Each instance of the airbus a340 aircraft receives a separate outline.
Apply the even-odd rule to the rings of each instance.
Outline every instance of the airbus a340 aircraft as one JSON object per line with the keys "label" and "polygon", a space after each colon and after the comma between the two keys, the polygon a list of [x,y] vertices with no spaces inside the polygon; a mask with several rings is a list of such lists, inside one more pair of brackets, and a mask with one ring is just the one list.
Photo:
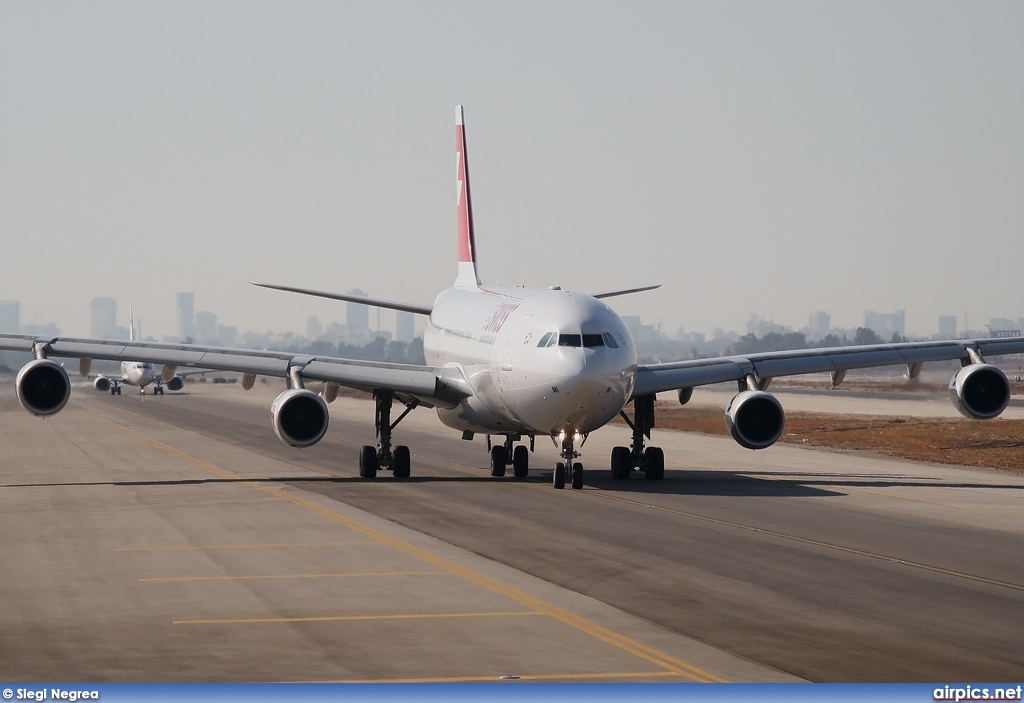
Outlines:
{"label": "airbus a340 aircraft", "polygon": [[[483,285],[478,276],[462,106],[456,111],[458,270],[454,285],[440,293],[430,306],[268,284],[264,287],[413,312],[429,316],[424,337],[425,367],[266,351],[155,343],[1,335],[0,349],[30,351],[36,356],[16,376],[17,397],[28,412],[45,417],[59,412],[69,399],[70,385],[65,369],[49,357],[77,357],[86,369],[91,359],[131,360],[163,364],[165,380],[181,366],[243,372],[243,388],[250,389],[259,374],[286,378],[288,387],[271,405],[272,425],[281,441],[298,448],[317,443],[328,431],[329,407],[341,385],[373,392],[378,445],[361,447],[359,475],[369,479],[385,468],[399,478],[410,476],[410,451],[405,445],[392,446],[393,432],[404,417],[417,406],[434,407],[442,423],[462,433],[463,440],[486,434],[492,475],[503,476],[510,464],[516,478],[528,475],[530,451],[537,437],[551,438],[561,454],[552,474],[554,487],[582,488],[584,475],[579,451],[589,434],[621,414],[633,429],[631,447],[615,447],[610,461],[613,478],[628,479],[636,469],[655,481],[664,478],[664,452],[645,443],[655,423],[655,393],[676,390],[681,404],[688,401],[695,386],[735,381],[739,390],[725,410],[725,421],[735,441],[751,450],[769,447],[781,437],[786,417],[778,399],[766,391],[773,377],[828,371],[837,386],[849,369],[905,364],[912,379],[928,361],[960,360],[961,366],[948,385],[952,402],[963,415],[976,419],[996,418],[1008,405],[1011,387],[1003,371],[986,362],[985,356],[1024,353],[1024,338],[960,340],[776,352],[646,365],[638,364],[635,346],[620,317],[602,300],[658,286],[586,294],[562,289],[493,288]],[[320,395],[303,387],[310,380],[326,382]],[[405,409],[392,421],[395,401]]]}

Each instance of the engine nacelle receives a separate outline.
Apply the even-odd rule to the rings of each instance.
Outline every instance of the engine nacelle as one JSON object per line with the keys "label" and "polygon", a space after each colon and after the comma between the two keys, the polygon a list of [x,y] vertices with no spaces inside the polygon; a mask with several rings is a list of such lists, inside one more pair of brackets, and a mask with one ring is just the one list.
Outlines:
{"label": "engine nacelle", "polygon": [[754,450],[766,448],[772,445],[781,437],[785,424],[785,414],[780,402],[772,394],[759,390],[747,390],[739,393],[731,400],[725,412],[726,424],[734,440],[743,447]]}
{"label": "engine nacelle", "polygon": [[60,411],[69,399],[71,386],[68,375],[63,366],[49,359],[35,359],[25,365],[19,372],[16,378],[16,391],[19,402],[25,410],[34,415],[43,417],[52,415]]}
{"label": "engine nacelle", "polygon": [[171,379],[167,381],[165,385],[167,389],[171,391],[180,391],[184,385],[184,381],[182,377],[178,375],[174,375]]}
{"label": "engine nacelle", "polygon": [[951,379],[949,386],[951,402],[963,416],[972,419],[991,419],[1000,415],[1007,406],[1010,399],[1010,383],[1001,369],[988,364],[971,364],[960,369]]}
{"label": "engine nacelle", "polygon": [[304,448],[316,444],[325,434],[328,428],[329,414],[326,402],[318,395],[307,389],[289,389],[280,394],[271,406],[272,420],[275,432],[281,441],[293,447]]}
{"label": "engine nacelle", "polygon": [[94,381],[94,387],[97,391],[106,392],[110,390],[111,386],[111,381],[107,378],[102,376],[98,376]]}

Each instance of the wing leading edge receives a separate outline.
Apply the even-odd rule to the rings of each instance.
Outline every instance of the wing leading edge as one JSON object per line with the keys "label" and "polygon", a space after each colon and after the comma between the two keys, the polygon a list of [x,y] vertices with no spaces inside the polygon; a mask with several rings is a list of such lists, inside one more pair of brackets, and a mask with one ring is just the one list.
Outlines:
{"label": "wing leading edge", "polygon": [[462,372],[456,368],[397,364],[269,351],[143,342],[100,340],[79,338],[40,338],[23,335],[0,335],[0,350],[27,352],[39,351],[46,357],[152,362],[179,367],[227,371],[287,378],[297,370],[302,379],[337,383],[352,388],[369,391],[384,390],[413,397],[428,405],[452,406],[473,394]]}
{"label": "wing leading edge", "polygon": [[905,364],[910,368],[925,362],[954,360],[971,361],[988,356],[1024,353],[1024,337],[1013,338],[983,339],[854,346],[772,352],[645,365],[638,365],[633,397],[647,396],[660,392],[744,379],[751,375],[761,383],[774,377],[826,372],[831,372],[835,383],[846,370]]}

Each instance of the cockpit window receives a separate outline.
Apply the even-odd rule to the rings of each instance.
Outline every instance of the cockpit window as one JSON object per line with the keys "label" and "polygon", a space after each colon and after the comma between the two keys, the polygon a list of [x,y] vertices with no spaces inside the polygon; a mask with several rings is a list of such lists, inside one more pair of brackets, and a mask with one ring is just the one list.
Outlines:
{"label": "cockpit window", "polygon": [[581,334],[571,334],[561,333],[558,338],[558,346],[565,347],[578,347],[582,346]]}
{"label": "cockpit window", "polygon": [[582,334],[583,342],[583,346],[589,348],[600,347],[605,345],[604,339],[601,334]]}
{"label": "cockpit window", "polygon": [[619,346],[613,336],[610,333],[606,332],[602,336],[607,347],[613,348],[618,348]]}
{"label": "cockpit window", "polygon": [[537,346],[540,347],[546,347],[551,339],[554,335],[556,334],[552,332],[548,332],[541,338]]}

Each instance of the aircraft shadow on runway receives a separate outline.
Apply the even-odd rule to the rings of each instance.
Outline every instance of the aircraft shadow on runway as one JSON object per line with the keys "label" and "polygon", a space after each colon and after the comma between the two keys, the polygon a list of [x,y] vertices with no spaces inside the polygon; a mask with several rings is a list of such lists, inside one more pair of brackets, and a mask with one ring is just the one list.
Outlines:
{"label": "aircraft shadow on runway", "polygon": [[[610,471],[590,471],[584,488],[633,493],[745,497],[831,497],[845,495],[841,488],[919,488],[1024,490],[1024,485],[1007,484],[929,482],[915,477],[883,476],[864,474],[818,474],[810,473],[772,474],[773,478],[760,478],[749,473],[714,470],[669,471],[663,481],[647,481],[641,476],[627,481],[611,479]],[[355,476],[280,476],[225,478],[165,479],[115,481],[0,484],[0,489],[84,486],[141,487],[182,486],[209,484],[258,483],[300,484],[305,483],[356,484],[366,485],[395,483],[412,484],[447,483],[478,484],[498,484],[508,482],[522,482],[545,484],[551,482],[551,472],[534,470],[527,479],[497,478],[486,476],[415,476],[405,479],[383,476],[371,481]]]}

